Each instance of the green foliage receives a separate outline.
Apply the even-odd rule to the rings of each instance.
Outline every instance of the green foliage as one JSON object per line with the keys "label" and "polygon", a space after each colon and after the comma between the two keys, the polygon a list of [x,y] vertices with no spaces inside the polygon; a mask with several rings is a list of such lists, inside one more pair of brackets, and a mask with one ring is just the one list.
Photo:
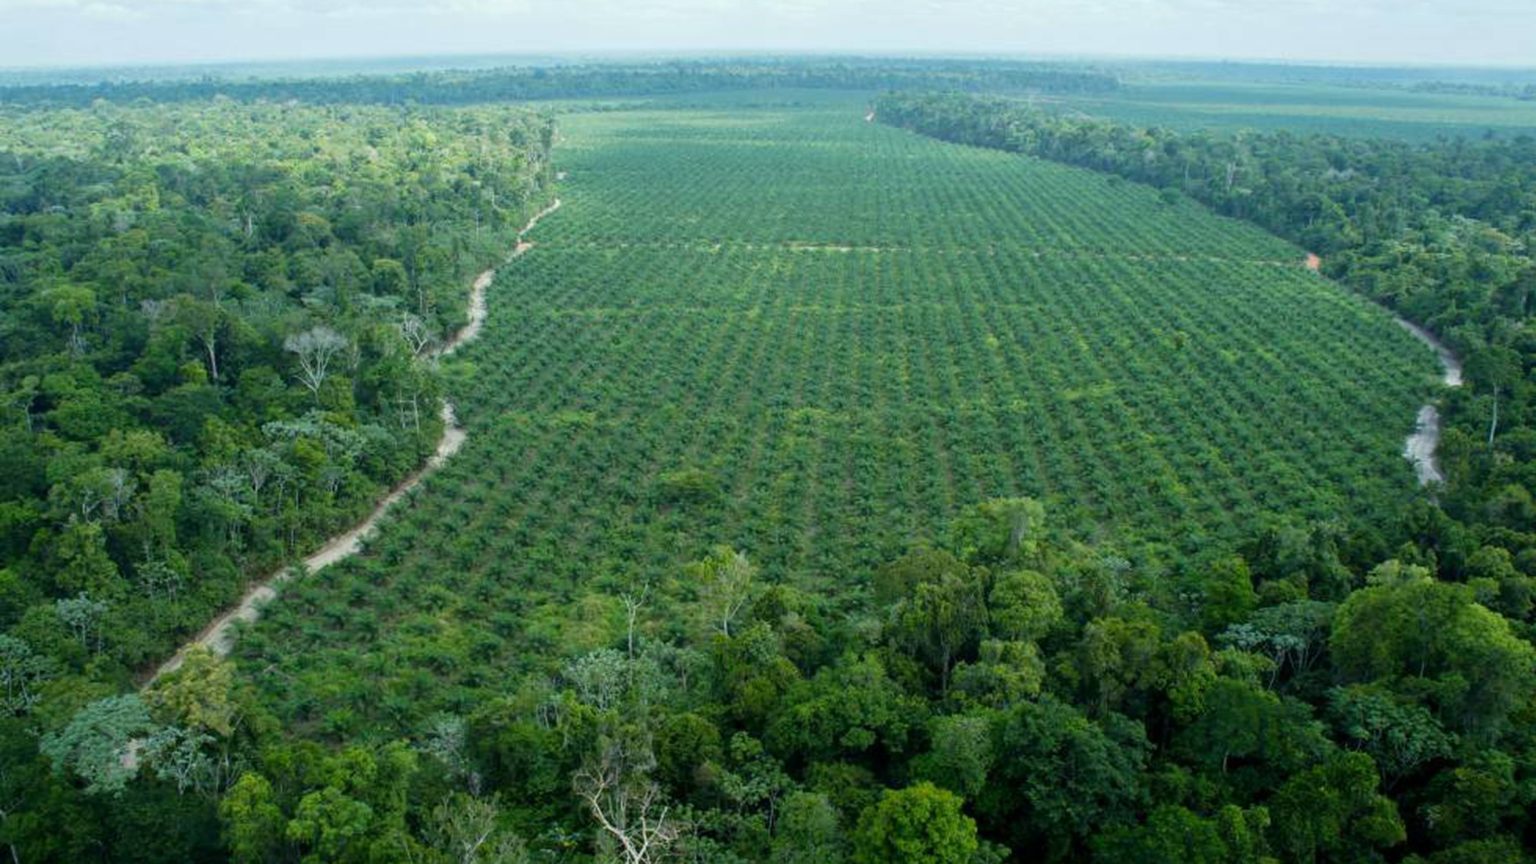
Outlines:
{"label": "green foliage", "polygon": [[229,664],[220,660],[205,648],[198,646],[187,652],[181,666],[175,673],[160,680],[146,692],[145,698],[152,709],[165,715],[165,721],[196,729],[206,730],[227,737],[234,733],[240,711],[234,691],[234,670]]}
{"label": "green foliage", "polygon": [[1161,645],[1161,632],[1156,622],[1144,617],[1130,619],[1112,616],[1094,620],[1084,627],[1075,659],[1075,672],[1094,694],[1092,698],[1101,712],[1123,707],[1134,691],[1151,689],[1156,683],[1156,657]]}
{"label": "green foliage", "polygon": [[720,732],[716,725],[693,713],[682,713],[669,716],[662,720],[655,734],[655,751],[658,778],[674,789],[686,790],[710,782],[709,772],[723,761],[724,755]]}
{"label": "green foliage", "polygon": [[986,640],[981,643],[975,661],[959,663],[952,677],[954,689],[959,697],[993,708],[1005,708],[1039,694],[1045,682],[1046,674],[1045,662],[1039,649],[1032,643]]}
{"label": "green foliage", "polygon": [[1307,673],[1325,652],[1337,609],[1335,604],[1312,600],[1293,600],[1262,608],[1252,613],[1244,620],[1229,627],[1219,635],[1220,643],[1267,658],[1270,663],[1269,683],[1273,686],[1285,672],[1293,676]]}
{"label": "green foliage", "polygon": [[1420,808],[1420,814],[1434,840],[1444,845],[1490,837],[1523,820],[1522,806],[1529,808],[1530,790],[1517,777],[1517,769],[1509,755],[1497,750],[1485,750],[1466,760],[1466,764],[1448,767],[1437,774],[1426,787],[1426,799]]}
{"label": "green foliage", "polygon": [[1404,859],[1414,864],[1460,864],[1525,864],[1529,859],[1517,840],[1505,837],[1495,839],[1471,841],[1440,851],[1421,859],[1414,857]]}
{"label": "green foliage", "polygon": [[[1076,637],[1065,618],[1089,603],[1105,618],[1128,596],[1167,591],[1173,560],[1244,537],[1261,513],[1299,511],[1320,521],[1345,506],[1371,520],[1401,503],[1414,480],[1399,455],[1401,426],[1421,402],[1432,361],[1382,314],[1296,266],[1293,247],[1197,211],[1170,213],[1132,183],[1113,188],[1080,171],[947,145],[862,121],[861,105],[827,98],[802,105],[570,113],[560,118],[563,207],[530,235],[537,245],[498,275],[487,327],[501,336],[467,345],[458,355],[475,370],[453,386],[470,442],[369,547],[370,555],[284,593],[293,615],[263,620],[239,649],[252,670],[276,664],[294,679],[267,685],[271,705],[287,721],[350,716],[353,728],[416,721],[497,692],[507,675],[531,674],[610,641],[624,627],[616,598],[640,584],[656,586],[638,623],[662,640],[703,616],[688,565],[722,544],[749,557],[756,595],[783,585],[812,600],[811,609],[772,618],[781,656],[808,673],[842,652],[840,628],[868,634],[878,621],[854,613],[868,584],[881,606],[914,596],[892,559],[929,539],[928,565],[977,569],[983,600],[1007,573],[1029,570],[1050,577],[1064,611],[1060,630],[959,630],[949,658],[918,615],[882,661],[906,689],[954,690],[961,662],[985,705],[1029,697],[1057,668],[1048,641]],[[764,724],[789,677],[777,660],[732,662],[726,712],[772,743]],[[719,497],[678,507],[655,494],[659,476],[696,466],[718,481]],[[1052,535],[1100,538],[1091,557]],[[733,639],[748,628],[746,606],[728,626]],[[1152,705],[1162,696],[1138,688],[1130,702]],[[1200,351],[1166,347],[1177,330]],[[373,680],[375,687],[333,686],[336,678]],[[813,631],[823,647],[795,644]],[[1143,557],[1147,538],[1167,546]],[[739,179],[699,186],[698,176]]]}
{"label": "green foliage", "polygon": [[[750,109],[723,97],[688,97],[713,108],[592,111],[562,118],[565,208],[496,279],[485,338],[442,371],[424,360],[460,318],[466,278],[502,253],[548,179],[552,125],[523,111],[260,103],[5,113],[0,138],[0,673],[10,714],[0,732],[0,838],[27,860],[508,861],[604,857],[638,837],[696,861],[1006,860],[1141,861],[1503,860],[1531,829],[1531,433],[1523,229],[1487,165],[1524,177],[1523,144],[1395,148],[1268,138],[1226,141],[1011,114],[962,126],[976,140],[1167,182],[1163,191],[883,129],[839,97],[783,92]],[[442,387],[453,387],[470,443],[349,562],[288,586],[226,663],[198,654],[130,705],[111,695],[259,574],[363,510],[431,446]],[[1191,199],[1319,242],[1331,270],[1445,334],[1469,359],[1469,387],[1444,395],[1446,487],[1413,503],[1399,435],[1430,389],[1429,358],[1376,309],[1306,271],[1295,247],[1206,214]],[[434,79],[346,86],[449,97]],[[917,63],[903,77],[975,74]],[[925,123],[971,103],[944,96]]]}
{"label": "green foliage", "polygon": [[705,503],[715,500],[719,494],[719,481],[709,472],[699,468],[686,468],[662,474],[658,480],[658,492],[663,502],[684,504]]}
{"label": "green foliage", "polygon": [[24,640],[0,634],[0,684],[5,690],[0,696],[0,708],[7,714],[23,714],[29,712],[43,696],[39,687],[56,674],[56,663],[49,657],[36,654]]}
{"label": "green foliage", "polygon": [[1044,574],[1034,571],[1023,570],[1007,572],[998,577],[993,584],[987,598],[993,632],[1006,640],[1036,641],[1049,635],[1063,620],[1063,608],[1054,585]]}
{"label": "green foliage", "polygon": [[69,595],[94,595],[98,597],[110,597],[121,592],[122,584],[117,565],[107,553],[105,535],[100,524],[93,522],[72,522],[63,528],[56,542],[57,569],[54,581],[59,591]]}
{"label": "green foliage", "polygon": [[1027,498],[989,500],[962,514],[954,523],[952,544],[966,561],[990,565],[1029,563],[1036,560],[1040,553],[1040,536],[1044,528],[1045,508],[1040,502]]}
{"label": "green foliage", "polygon": [[728,640],[719,640],[715,643],[716,667],[720,685],[725,694],[725,703],[733,716],[747,728],[755,730],[763,728],[784,697],[803,678],[796,666],[782,654],[782,646],[777,636],[768,625],[759,622]]}
{"label": "green foliage", "polygon": [[1323,764],[1296,774],[1277,790],[1269,805],[1274,821],[1275,846],[1293,862],[1369,860],[1376,850],[1392,847],[1406,839],[1406,831],[1394,802],[1377,792],[1378,776],[1369,756],[1359,753],[1335,753]]}
{"label": "green foliage", "polygon": [[[409,853],[420,846],[409,832],[406,823],[409,789],[419,767],[414,753],[400,744],[390,744],[374,752],[354,744],[321,761],[311,778],[314,787],[300,796],[284,829],[284,837],[302,849],[304,861],[368,861],[384,854],[398,855],[402,849]],[[265,819],[269,814],[253,791],[252,819]]]}
{"label": "green foliage", "polygon": [[773,845],[771,861],[775,864],[841,864],[847,859],[847,841],[842,830],[838,813],[824,794],[805,792],[795,792],[786,799],[781,813]]}
{"label": "green foliage", "polygon": [[[747,90],[746,99],[761,98],[751,90],[783,88],[842,91],[877,91],[902,86],[945,89],[1043,90],[1053,92],[1102,93],[1118,89],[1119,77],[1108,72],[1043,63],[1008,60],[972,60],[961,66],[944,59],[845,58],[785,61],[770,59],[682,60],[628,64],[562,64],[542,66],[340,77],[249,78],[122,81],[0,87],[0,104],[88,107],[100,99],[129,103],[142,99],[171,103],[219,98],[278,104],[293,102],[326,105],[476,104],[490,101],[642,96],[668,94],[712,94],[721,91]],[[132,127],[115,127],[101,149],[117,157],[132,152],[138,144]],[[512,133],[519,139],[534,133],[519,128]]]}
{"label": "green foliage", "polygon": [[220,816],[225,826],[225,838],[233,861],[239,864],[258,864],[270,860],[280,845],[285,829],[285,818],[273,800],[274,795],[271,783],[261,774],[250,772],[242,775],[224,796],[219,805]]}
{"label": "green foliage", "polygon": [[443,861],[461,864],[526,864],[530,859],[526,845],[520,837],[505,830],[497,824],[499,815],[496,800],[479,799],[460,793],[454,793],[434,807],[431,814],[433,842]]}
{"label": "green foliage", "polygon": [[[237,106],[223,99],[180,106],[98,104],[76,112],[0,108],[0,498],[0,688],[6,713],[22,714],[57,769],[92,793],[112,792],[111,805],[92,804],[63,783],[35,790],[39,808],[86,807],[75,832],[113,861],[208,858],[215,796],[250,757],[253,709],[229,666],[199,655],[145,696],[112,700],[238,597],[250,580],[273,572],[371,509],[382,492],[420,464],[438,437],[441,382],[426,355],[463,318],[473,275],[504,258],[547,184],[548,119],[522,109],[335,109],[273,104]],[[72,857],[52,845],[30,842],[18,850],[22,859]],[[134,844],[119,826],[135,819],[157,842]],[[419,323],[420,343],[406,338],[407,320]],[[297,803],[280,792],[278,805],[291,814]]]}
{"label": "green foliage", "polygon": [[1096,724],[1070,705],[1047,696],[1037,703],[1020,703],[998,720],[993,747],[1000,755],[976,804],[991,837],[1002,838],[1012,849],[1045,848],[1052,859],[1064,859],[1074,844],[1105,828],[1130,821],[1144,794],[1140,775],[1147,757],[1148,746],[1141,725],[1113,713]]}
{"label": "green foliage", "polygon": [[1451,756],[1457,742],[1456,736],[1445,732],[1440,724],[1428,710],[1421,706],[1401,701],[1386,690],[1357,685],[1333,690],[1329,699],[1330,714],[1342,737],[1371,755],[1383,775],[1389,782],[1408,774],[1430,761]]}
{"label": "green foliage", "polygon": [[52,761],[56,773],[68,772],[84,781],[86,793],[121,793],[138,771],[138,757],[134,742],[152,730],[153,724],[144,701],[135,694],[105,698],[86,705],[62,729],[46,734],[41,741],[40,751]]}
{"label": "green foliage", "polygon": [[365,860],[364,853],[359,851],[371,826],[374,814],[371,808],[364,802],[351,798],[335,787],[327,787],[319,791],[307,794],[301,800],[294,817],[286,826],[286,839],[298,842],[311,850],[303,859],[307,864],[332,861]]}
{"label": "green foliage", "polygon": [[[1392,140],[1423,146],[1449,140],[1473,141],[1491,136],[1516,137],[1536,126],[1532,85],[1417,80],[1425,71],[1373,69],[1362,76],[1360,68],[1315,66],[1303,71],[1295,65],[1203,64],[1177,63],[1163,66],[1145,80],[1127,81],[1115,93],[1062,99],[1051,107],[1064,115],[1079,111],[1142,127],[1176,130],[1192,138],[1222,141],[1253,138],[1256,133],[1285,133],[1297,139],[1321,135],[1345,145]],[[1176,200],[1184,198],[1177,188],[1164,190]]]}
{"label": "green foliage", "polygon": [[[1527,373],[1536,354],[1536,342],[1526,337],[1536,271],[1530,255],[1532,228],[1529,199],[1516,192],[1536,181],[1536,139],[1527,134],[1501,138],[1479,121],[1482,141],[1430,132],[1438,127],[1418,107],[1435,101],[1412,95],[1411,121],[1382,124],[1399,132],[1414,126],[1421,143],[1369,137],[1300,136],[1276,127],[1285,110],[1238,114],[1238,120],[1269,131],[1222,136],[1205,129],[1178,131],[1166,120],[1180,113],[1166,104],[1125,116],[1147,128],[1066,112],[1036,109],[1017,100],[949,94],[887,95],[876,102],[880,120],[956,141],[1005,149],[1106,172],[1196,199],[1220,213],[1251,222],[1323,255],[1321,270],[1444,338],[1465,361],[1468,384],[1442,405],[1443,436],[1439,456],[1447,481],[1440,501],[1452,518],[1479,533],[1485,528],[1524,529],[1531,524],[1533,479],[1528,469],[1535,390]],[[1334,529],[1308,530],[1281,524],[1245,554],[1261,578],[1303,580],[1314,599],[1338,601],[1350,587],[1336,561],[1343,537]],[[1353,135],[1363,126],[1355,111],[1382,112],[1383,94],[1332,89],[1325,96],[1353,108],[1326,118],[1334,130]],[[1309,88],[1279,88],[1280,94],[1239,84],[1248,99],[1262,92],[1294,110]],[[1204,105],[1198,115],[1203,127],[1233,108]],[[1445,569],[1456,575],[1463,550],[1446,547]],[[1205,90],[1180,88],[1174,104]],[[1504,540],[1524,547],[1529,541],[1505,536]]]}
{"label": "green foliage", "polygon": [[893,605],[912,596],[919,585],[944,583],[973,578],[968,567],[948,551],[927,547],[919,547],[909,551],[899,558],[883,565],[876,572],[873,585],[875,602],[881,606]]}
{"label": "green foliage", "polygon": [[887,630],[894,644],[902,650],[921,660],[938,673],[941,693],[948,693],[950,672],[961,659],[972,654],[986,632],[988,612],[981,574],[968,570],[942,572],[936,580],[921,581],[911,587],[910,593],[893,607]]}
{"label": "green foliage", "polygon": [[1194,579],[1193,587],[1200,604],[1199,618],[1202,630],[1209,634],[1220,632],[1223,628],[1242,621],[1250,615],[1258,604],[1258,598],[1254,589],[1252,575],[1247,563],[1241,556],[1228,556],[1204,564]]}
{"label": "green foliage", "polygon": [[898,791],[886,790],[879,802],[861,815],[854,837],[853,861],[858,864],[969,864],[978,847],[975,822],[962,812],[962,798],[925,782]]}
{"label": "green foliage", "polygon": [[1331,642],[1333,657],[1341,673],[1351,681],[1376,681],[1424,700],[1437,709],[1450,727],[1475,736],[1492,736],[1504,727],[1511,712],[1536,694],[1536,649],[1512,633],[1508,621],[1476,603],[1470,587],[1433,581],[1425,574],[1408,573],[1394,578],[1379,570],[1373,577],[1376,583],[1351,595],[1339,608]]}
{"label": "green foliage", "polygon": [[751,600],[757,569],[742,552],[722,546],[713,550],[710,556],[690,567],[688,573],[701,599],[700,608],[704,615],[706,627],[711,628],[728,639],[731,635],[731,625]]}
{"label": "green foliage", "polygon": [[931,749],[912,760],[913,775],[972,800],[981,793],[998,754],[994,751],[993,737],[994,717],[983,714],[937,717],[930,721],[928,728]]}
{"label": "green foliage", "polygon": [[769,725],[767,742],[774,751],[787,759],[828,760],[841,757],[856,758],[906,752],[912,733],[921,726],[927,712],[923,700],[908,695],[888,675],[877,655],[845,656],[810,679],[794,686],[785,697],[785,704]]}
{"label": "green foliage", "polygon": [[1328,745],[1321,725],[1312,719],[1309,707],[1293,699],[1282,698],[1252,682],[1223,677],[1214,681],[1202,694],[1200,712],[1180,734],[1176,742],[1192,761],[1206,763],[1224,773],[1231,769],[1232,760],[1248,760],[1287,772],[1312,763],[1326,751]]}
{"label": "green foliage", "polygon": [[1274,860],[1264,856],[1263,829],[1268,825],[1268,814],[1262,809],[1247,812],[1228,804],[1213,818],[1205,818],[1183,807],[1164,805],[1153,809],[1144,824],[1132,827],[1115,828],[1093,839],[1094,860],[1119,864],[1172,864],[1177,861],[1192,864],[1261,864]]}

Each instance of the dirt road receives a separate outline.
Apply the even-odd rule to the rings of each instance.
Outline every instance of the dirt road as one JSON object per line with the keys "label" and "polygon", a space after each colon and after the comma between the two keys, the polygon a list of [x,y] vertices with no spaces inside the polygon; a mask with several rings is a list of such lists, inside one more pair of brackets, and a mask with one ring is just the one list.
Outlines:
{"label": "dirt road", "polygon": [[[1415,429],[1405,441],[1403,456],[1412,463],[1421,486],[1445,482],[1435,457],[1441,433],[1441,425],[1436,403],[1430,402],[1421,406],[1417,415]],[[1461,362],[1450,349],[1427,330],[1394,314],[1395,322],[1435,351],[1443,367],[1443,383],[1448,387],[1461,387],[1463,378]],[[1322,258],[1311,252],[1306,255],[1305,266],[1313,272],[1321,272]]]}
{"label": "dirt road", "polygon": [[[1413,464],[1421,485],[1444,482],[1444,477],[1435,459],[1435,454],[1441,434],[1441,426],[1437,407],[1433,402],[1422,405],[1417,416],[1415,431],[1408,437],[1402,454]],[[1397,323],[1435,351],[1443,367],[1443,383],[1448,387],[1460,387],[1463,381],[1462,366],[1458,358],[1441,342],[1425,329],[1398,317]]]}
{"label": "dirt road", "polygon": [[[444,432],[433,453],[422,467],[397,484],[375,507],[367,517],[347,531],[331,538],[302,561],[302,568],[285,568],[266,577],[251,587],[236,606],[219,616],[154,671],[143,685],[148,686],[161,676],[173,672],[182,665],[188,651],[197,646],[204,646],[218,656],[226,656],[232,649],[239,622],[252,622],[259,618],[262,607],[276,596],[279,587],[300,572],[314,572],[356,554],[383,516],[400,500],[462,448],[468,435],[457,423],[453,404],[445,401],[441,409]],[[440,346],[431,356],[446,357],[479,335],[487,315],[486,291],[494,281],[496,270],[487,270],[474,280],[469,301],[467,323]],[[524,238],[543,218],[560,207],[560,199],[555,199],[551,205],[533,216],[517,236],[516,246],[506,259],[509,263],[533,247]]]}

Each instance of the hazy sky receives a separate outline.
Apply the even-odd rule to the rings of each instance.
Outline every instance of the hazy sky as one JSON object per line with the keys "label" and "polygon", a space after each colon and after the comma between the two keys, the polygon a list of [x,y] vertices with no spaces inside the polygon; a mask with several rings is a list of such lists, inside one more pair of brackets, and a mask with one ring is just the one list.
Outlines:
{"label": "hazy sky", "polygon": [[1536,65],[1536,0],[0,0],[1,67],[251,59],[469,53],[547,54],[561,52],[743,50],[1177,56],[1441,64]]}

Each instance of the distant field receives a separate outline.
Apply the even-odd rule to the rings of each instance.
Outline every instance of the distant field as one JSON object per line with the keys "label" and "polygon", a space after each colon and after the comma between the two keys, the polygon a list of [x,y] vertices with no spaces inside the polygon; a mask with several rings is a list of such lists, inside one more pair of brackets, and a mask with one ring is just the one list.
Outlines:
{"label": "distant field", "polygon": [[1187,544],[1212,535],[1230,536],[1256,514],[1365,512],[1414,495],[1413,471],[1398,453],[1436,370],[1434,358],[1379,310],[1305,270],[1301,251],[1253,229],[1104,176],[996,152],[953,146],[863,121],[857,101],[833,108],[619,112],[568,116],[556,154],[564,206],[535,231],[536,248],[505,270],[491,287],[489,325],[452,370],[469,444],[390,523],[366,555],[293,587],[239,647],[243,670],[281,669],[264,679],[288,720],[346,734],[438,708],[460,708],[513,670],[613,638],[616,594],[627,586],[666,579],[719,542],[742,548],[773,579],[852,597],[870,570],[968,505],[993,496],[1036,495],[1079,534]]}
{"label": "distant field", "polygon": [[1401,90],[1323,85],[1223,82],[1128,83],[1120,93],[1106,98],[1071,97],[1059,103],[1064,109],[1144,125],[1159,125],[1182,130],[1209,129],[1226,132],[1244,129],[1273,130],[1365,137],[1393,137],[1408,140],[1430,140],[1442,136],[1479,137],[1490,131],[1501,135],[1536,134],[1536,103],[1501,97],[1418,93]]}

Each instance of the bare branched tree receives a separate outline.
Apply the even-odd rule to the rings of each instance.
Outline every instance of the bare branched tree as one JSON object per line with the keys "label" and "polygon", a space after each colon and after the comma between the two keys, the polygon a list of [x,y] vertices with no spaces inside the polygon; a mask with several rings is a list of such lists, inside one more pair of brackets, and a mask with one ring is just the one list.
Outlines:
{"label": "bare branched tree", "polygon": [[398,326],[399,331],[403,339],[412,352],[413,357],[421,357],[428,346],[433,340],[433,336],[424,319],[410,312],[404,312]]}
{"label": "bare branched tree", "polygon": [[432,810],[429,835],[437,848],[456,864],[523,864],[530,859],[522,839],[501,828],[498,823],[498,801],[479,799],[456,792]]}
{"label": "bare branched tree", "polygon": [[660,860],[682,834],[678,820],[672,818],[659,786],[649,779],[649,765],[655,761],[645,742],[619,736],[604,741],[599,756],[576,773],[573,785],[576,793],[587,805],[602,830],[615,845],[625,864],[649,864]]}
{"label": "bare branched tree", "polygon": [[731,636],[731,623],[750,599],[756,570],[744,553],[722,546],[698,566],[701,579],[700,592],[713,628],[726,637]]}
{"label": "bare branched tree", "polygon": [[635,644],[638,615],[646,602],[650,587],[648,583],[642,587],[638,593],[626,592],[620,596],[626,610],[627,628],[627,649],[628,657],[632,662],[635,658]]}
{"label": "bare branched tree", "polygon": [[289,336],[284,343],[284,349],[297,355],[301,366],[300,381],[317,399],[319,390],[328,376],[330,365],[336,355],[348,346],[350,340],[322,324],[304,332]]}
{"label": "bare branched tree", "polygon": [[204,349],[209,377],[216,382],[220,380],[218,339],[220,330],[224,327],[226,315],[217,302],[207,302],[183,293],[177,297],[173,309],[177,320],[191,332]]}
{"label": "bare branched tree", "polygon": [[140,305],[141,313],[152,326],[159,325],[169,312],[171,305],[168,301],[157,299],[143,299]]}
{"label": "bare branched tree", "polygon": [[120,519],[130,503],[137,488],[137,483],[132,474],[123,468],[110,468],[103,473],[105,517],[112,522]]}

